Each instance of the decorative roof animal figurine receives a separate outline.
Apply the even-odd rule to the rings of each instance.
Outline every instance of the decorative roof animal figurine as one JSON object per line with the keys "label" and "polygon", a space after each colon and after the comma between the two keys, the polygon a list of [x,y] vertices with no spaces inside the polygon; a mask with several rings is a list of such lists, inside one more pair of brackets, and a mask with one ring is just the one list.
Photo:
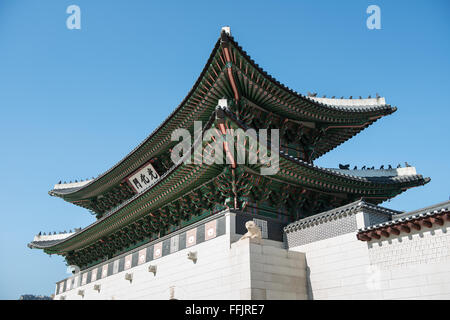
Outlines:
{"label": "decorative roof animal figurine", "polygon": [[345,165],[339,164],[339,169],[348,170],[349,170],[350,165],[348,164]]}
{"label": "decorative roof animal figurine", "polygon": [[245,222],[245,226],[248,231],[248,232],[241,237],[240,240],[243,240],[248,238],[251,240],[256,240],[254,241],[260,244],[262,239],[262,235],[261,231],[254,221],[250,221],[252,220]]}

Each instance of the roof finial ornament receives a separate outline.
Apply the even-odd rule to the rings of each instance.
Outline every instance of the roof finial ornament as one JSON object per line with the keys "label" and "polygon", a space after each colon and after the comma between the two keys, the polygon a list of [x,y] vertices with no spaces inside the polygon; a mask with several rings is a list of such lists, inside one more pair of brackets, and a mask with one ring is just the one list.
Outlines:
{"label": "roof finial ornament", "polygon": [[406,168],[407,167],[411,167],[411,165],[406,162],[405,163]]}
{"label": "roof finial ornament", "polygon": [[223,26],[221,29],[221,33],[224,32],[230,36],[231,36],[231,30],[230,26]]}

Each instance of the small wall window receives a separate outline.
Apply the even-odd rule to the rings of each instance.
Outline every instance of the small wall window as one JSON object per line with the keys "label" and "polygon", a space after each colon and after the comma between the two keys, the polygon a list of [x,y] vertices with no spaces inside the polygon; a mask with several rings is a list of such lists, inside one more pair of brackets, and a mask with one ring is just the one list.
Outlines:
{"label": "small wall window", "polygon": [[255,223],[260,229],[261,231],[263,240],[268,238],[268,226],[267,221],[260,219],[254,218],[253,220]]}

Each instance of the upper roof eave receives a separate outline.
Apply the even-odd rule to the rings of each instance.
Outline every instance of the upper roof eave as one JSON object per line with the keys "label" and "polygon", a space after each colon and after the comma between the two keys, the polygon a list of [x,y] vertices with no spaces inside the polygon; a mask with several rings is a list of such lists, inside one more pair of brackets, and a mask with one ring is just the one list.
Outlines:
{"label": "upper roof eave", "polygon": [[[397,108],[385,103],[385,98],[381,97],[375,99],[381,102],[374,104],[372,99],[342,99],[324,98],[319,98],[306,96],[296,91],[285,85],[272,76],[254,61],[240,45],[234,39],[234,37],[225,33],[222,37],[224,37],[233,44],[233,45],[246,59],[250,64],[272,83],[282,90],[302,100],[310,103],[321,109],[327,109],[330,111],[336,111],[344,113],[358,113],[380,111],[385,111],[386,115],[395,112]],[[360,106],[356,106],[356,101],[360,102]],[[342,103],[344,101],[349,103],[347,105]],[[325,103],[320,101],[326,101],[332,103]],[[366,100],[367,104],[363,105]]]}
{"label": "upper roof eave", "polygon": [[163,128],[167,122],[175,116],[177,112],[189,98],[193,93],[201,81],[204,75],[207,70],[210,63],[219,48],[220,44],[220,39],[218,39],[212,52],[211,53],[209,58],[197,80],[187,95],[183,100],[169,115],[151,134],[130,152],[123,158],[113,166],[109,169],[88,183],[83,186],[73,189],[69,191],[62,189],[57,190],[53,189],[49,191],[49,195],[63,197],[70,194],[72,195],[80,191],[88,188],[92,188],[93,185],[97,184],[103,180],[110,173],[120,165],[130,158],[134,153],[144,145],[150,141],[155,134]]}
{"label": "upper roof eave", "polygon": [[87,193],[91,189],[95,190],[96,186],[100,186],[108,182],[108,176],[117,168],[132,157],[139,149],[150,142],[157,132],[158,132],[176,115],[178,111],[190,97],[201,82],[212,60],[216,54],[223,41],[228,41],[233,44],[250,63],[262,74],[270,81],[281,89],[293,95],[297,98],[316,106],[320,110],[330,110],[335,112],[348,113],[374,112],[379,111],[383,116],[394,112],[396,108],[386,104],[362,106],[354,107],[356,106],[334,105],[326,104],[297,92],[284,85],[270,75],[251,59],[249,55],[242,49],[232,36],[222,32],[221,38],[218,39],[212,52],[206,64],[196,82],[187,95],[173,112],[143,141],[122,159],[105,172],[89,182],[79,187],[73,188],[62,188],[49,190],[49,195],[64,198],[70,197],[71,200],[76,200],[84,198],[80,193],[83,192]]}

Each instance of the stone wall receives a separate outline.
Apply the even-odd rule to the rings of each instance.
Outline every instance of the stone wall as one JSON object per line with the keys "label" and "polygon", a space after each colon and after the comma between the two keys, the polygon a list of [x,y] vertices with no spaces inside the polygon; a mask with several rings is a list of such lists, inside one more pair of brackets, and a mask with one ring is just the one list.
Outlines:
{"label": "stone wall", "polygon": [[[450,222],[410,232],[366,242],[357,240],[356,232],[374,221],[386,219],[382,211],[355,207],[355,209],[306,224],[300,224],[287,234],[289,249],[285,249],[286,243],[264,238],[262,245],[245,240],[239,241],[241,235],[237,233],[245,219],[236,219],[237,213],[228,211],[201,223],[209,225],[215,219],[221,219],[225,230],[217,229],[217,236],[188,247],[179,247],[175,250],[165,250],[163,255],[141,264],[133,262],[130,269],[124,270],[123,264],[118,266],[118,271],[112,271],[115,264],[107,260],[108,276],[83,285],[78,279],[76,287],[57,294],[55,299],[185,299],[405,299],[450,299],[450,281],[447,275],[450,268]],[[336,233],[335,226],[344,224],[349,228],[345,233]],[[197,262],[188,259],[188,252],[197,252]],[[148,271],[150,264],[157,267],[156,275]],[[268,221],[268,234],[274,233],[270,229],[277,225]],[[132,274],[132,281],[124,279],[126,274]],[[180,230],[180,238],[190,230]],[[100,285],[100,293],[94,290],[95,285]],[[172,235],[170,239],[160,239],[165,242],[179,235]],[[310,242],[312,235],[318,235]],[[200,224],[195,228],[203,228]]]}
{"label": "stone wall", "polygon": [[[288,252],[282,242],[264,239],[262,244],[252,243],[248,240],[234,241],[239,237],[235,233],[235,214],[229,212],[225,214],[226,220],[226,233],[213,239],[182,249],[159,258],[134,267],[77,287],[56,295],[54,299],[167,299],[171,298],[182,299],[307,299],[305,254],[296,252]],[[188,259],[188,252],[197,252],[197,262]],[[148,271],[150,265],[156,265],[156,275]],[[132,274],[132,281],[124,279],[126,274]],[[93,290],[95,285],[100,285],[100,291]]]}
{"label": "stone wall", "polygon": [[[308,280],[309,299],[450,299],[450,279],[447,274],[450,269],[450,225],[447,221],[442,227],[434,225],[431,229],[423,228],[419,231],[413,231],[409,234],[404,233],[375,241],[365,242],[357,240],[356,231],[338,236],[334,236],[315,242],[290,248],[289,250],[306,253]],[[358,221],[365,220],[357,216]]]}

